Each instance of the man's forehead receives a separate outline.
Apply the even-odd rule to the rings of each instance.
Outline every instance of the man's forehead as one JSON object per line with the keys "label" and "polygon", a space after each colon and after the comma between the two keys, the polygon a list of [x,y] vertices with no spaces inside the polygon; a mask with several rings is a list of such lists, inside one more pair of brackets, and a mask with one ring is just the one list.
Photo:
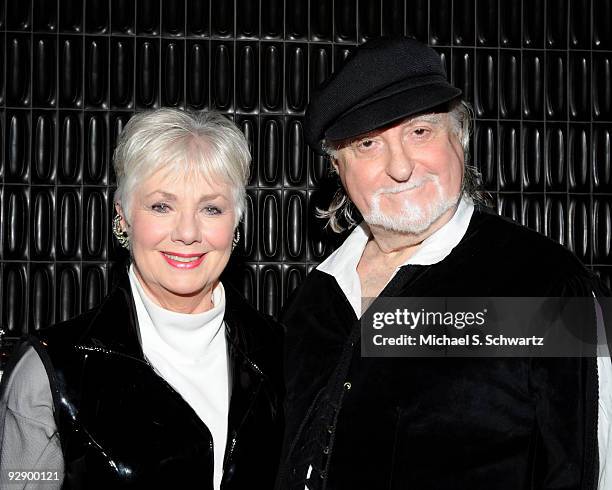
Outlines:
{"label": "man's forehead", "polygon": [[403,120],[402,123],[423,122],[428,122],[434,124],[439,124],[445,120],[448,113],[443,113],[438,112],[434,113],[421,114],[416,116],[409,117]]}
{"label": "man's forehead", "polygon": [[361,134],[351,139],[352,141],[361,139],[379,134],[391,128],[403,125],[411,125],[417,123],[427,123],[437,125],[441,124],[446,121],[446,117],[448,113],[438,112],[427,113],[410,116],[400,120],[391,123],[382,127]]}

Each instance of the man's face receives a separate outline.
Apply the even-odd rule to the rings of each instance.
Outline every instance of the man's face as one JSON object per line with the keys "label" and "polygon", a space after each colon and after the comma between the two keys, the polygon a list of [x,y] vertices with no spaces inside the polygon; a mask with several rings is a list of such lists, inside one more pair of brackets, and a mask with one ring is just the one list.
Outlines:
{"label": "man's face", "polygon": [[343,146],[336,153],[336,166],[345,190],[368,224],[401,233],[421,234],[450,209],[456,207],[460,196],[463,176],[463,152],[458,138],[452,131],[449,115],[443,113],[422,115],[404,120],[394,125],[365,134]]}

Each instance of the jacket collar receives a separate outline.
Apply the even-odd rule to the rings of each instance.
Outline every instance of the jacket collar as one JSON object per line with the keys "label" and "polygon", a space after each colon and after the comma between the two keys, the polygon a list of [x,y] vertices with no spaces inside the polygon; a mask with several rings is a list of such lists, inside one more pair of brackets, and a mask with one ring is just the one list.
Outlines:
{"label": "jacket collar", "polygon": [[119,275],[118,279],[110,293],[97,308],[93,310],[91,320],[76,343],[84,347],[91,347],[130,357],[140,361],[145,360],[141,344],[135,305],[132,294],[126,267]]}

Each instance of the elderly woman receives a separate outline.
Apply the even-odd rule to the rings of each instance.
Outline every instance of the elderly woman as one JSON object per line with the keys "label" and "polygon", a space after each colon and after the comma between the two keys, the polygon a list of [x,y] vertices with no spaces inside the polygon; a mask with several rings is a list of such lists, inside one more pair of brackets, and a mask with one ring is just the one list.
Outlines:
{"label": "elderly woman", "polygon": [[116,215],[112,228],[120,243],[131,251],[131,265],[99,307],[71,320],[47,329],[21,345],[3,379],[1,414],[0,487],[20,479],[22,487],[36,478],[45,489],[63,485],[70,488],[153,488],[264,489],[273,488],[282,426],[281,333],[277,325],[252,309],[240,295],[220,279],[236,241],[235,231],[243,212],[250,157],[246,140],[232,122],[218,114],[204,112],[191,114],[168,108],[136,115],[128,123],[119,140],[114,156],[118,186],[115,196]]}

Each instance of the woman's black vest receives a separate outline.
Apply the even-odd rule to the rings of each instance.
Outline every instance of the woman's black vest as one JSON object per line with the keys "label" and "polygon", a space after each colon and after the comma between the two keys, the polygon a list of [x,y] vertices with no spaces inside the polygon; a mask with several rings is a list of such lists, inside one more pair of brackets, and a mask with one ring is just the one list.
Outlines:
{"label": "woman's black vest", "polygon": [[[155,372],[144,357],[139,340],[135,309],[126,275],[99,307],[76,318],[45,330],[29,340],[39,354],[48,373],[65,464],[64,488],[213,488],[213,443],[210,431],[183,398]],[[282,425],[282,391],[281,372],[282,336],[278,326],[252,309],[235,291],[226,286],[226,333],[228,340],[231,388],[228,431],[222,489],[272,488],[277,467]]]}

